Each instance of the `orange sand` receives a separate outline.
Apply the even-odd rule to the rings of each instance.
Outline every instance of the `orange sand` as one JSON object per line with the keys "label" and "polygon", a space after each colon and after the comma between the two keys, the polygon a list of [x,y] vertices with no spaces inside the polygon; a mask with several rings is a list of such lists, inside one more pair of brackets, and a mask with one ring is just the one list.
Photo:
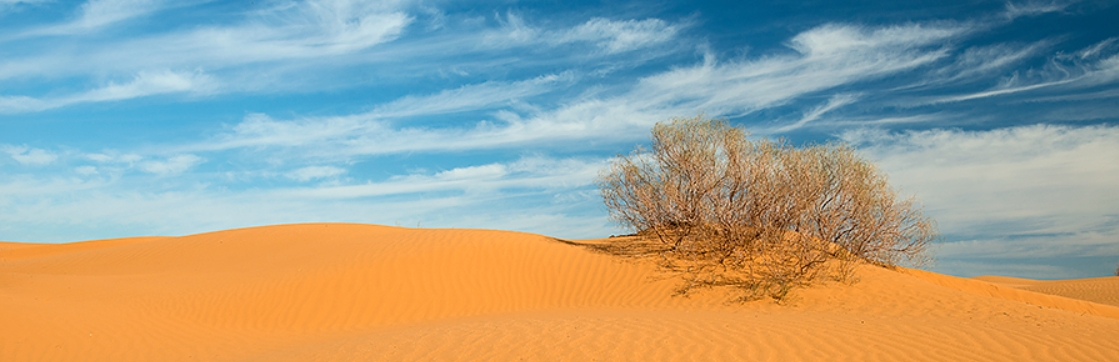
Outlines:
{"label": "orange sand", "polygon": [[1109,277],[1068,280],[1049,281],[989,276],[984,276],[974,278],[1030,291],[1077,299],[1119,307],[1119,277]]}
{"label": "orange sand", "polygon": [[1119,307],[1115,306],[1117,277],[1077,281],[993,283],[904,269],[895,271],[866,266],[858,268],[859,283],[825,285],[798,292],[786,307],[763,301],[728,305],[726,293],[716,290],[684,298],[672,296],[676,280],[661,278],[650,265],[620,259],[536,235],[503,231],[410,229],[350,224],[305,224],[244,229],[181,237],[134,238],[51,245],[0,243],[0,361],[395,361],[552,360],[713,361],[878,360],[1119,361]]}

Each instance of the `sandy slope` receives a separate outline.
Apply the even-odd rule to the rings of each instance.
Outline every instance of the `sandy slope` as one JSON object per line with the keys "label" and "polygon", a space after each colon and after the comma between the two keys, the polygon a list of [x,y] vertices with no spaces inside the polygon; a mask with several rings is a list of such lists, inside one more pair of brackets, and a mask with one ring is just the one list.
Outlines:
{"label": "sandy slope", "polygon": [[1012,278],[993,276],[981,276],[976,279],[1017,288],[1025,290],[1083,300],[1101,304],[1105,304],[1119,307],[1119,277],[1106,277],[1071,280],[1060,280],[1052,281]]}
{"label": "sandy slope", "polygon": [[[859,283],[829,285],[800,292],[790,307],[769,303],[725,304],[726,296],[718,290],[685,298],[672,297],[675,281],[658,276],[648,264],[626,261],[540,236],[511,232],[468,230],[423,230],[349,224],[307,224],[245,229],[173,238],[135,238],[54,245],[0,244],[0,361],[80,360],[91,361],[462,360],[979,360],[1098,361],[1119,360],[1119,307],[920,271],[859,268]],[[1079,293],[1092,296],[1094,284],[1080,286]]]}

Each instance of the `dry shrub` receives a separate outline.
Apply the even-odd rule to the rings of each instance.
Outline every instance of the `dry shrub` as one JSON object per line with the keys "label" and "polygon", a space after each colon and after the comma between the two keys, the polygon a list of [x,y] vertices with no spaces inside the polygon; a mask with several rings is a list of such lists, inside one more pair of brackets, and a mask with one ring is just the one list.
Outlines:
{"label": "dry shrub", "polygon": [[836,143],[802,148],[764,139],[751,140],[743,129],[699,116],[657,124],[652,131],[652,151],[639,148],[629,156],[620,156],[599,176],[598,185],[613,220],[644,237],[621,239],[614,252],[657,256],[663,269],[680,274],[685,280],[681,293],[700,287],[733,286],[745,291],[744,299],[767,297],[782,300],[790,290],[826,277],[841,280],[850,275],[852,263],[864,261],[891,267],[902,262],[920,264],[927,260],[927,246],[936,236],[934,223],[923,215],[912,198],[901,200],[888,184],[885,176],[848,146]]}

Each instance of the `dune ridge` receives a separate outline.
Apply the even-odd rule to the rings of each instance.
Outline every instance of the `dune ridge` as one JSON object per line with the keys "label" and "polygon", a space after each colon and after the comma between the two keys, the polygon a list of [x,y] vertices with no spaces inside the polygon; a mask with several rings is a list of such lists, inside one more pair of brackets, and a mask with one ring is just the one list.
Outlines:
{"label": "dune ridge", "polygon": [[1117,307],[1119,307],[1119,277],[1105,277],[1055,281],[1000,277],[996,276],[980,276],[973,279],[985,281],[996,284],[1039,293],[1064,297]]}
{"label": "dune ridge", "polygon": [[104,361],[515,360],[1063,360],[1119,361],[1119,307],[925,272],[860,266],[855,284],[833,283],[797,292],[789,306],[762,301],[733,305],[724,290],[705,291],[685,297],[673,297],[676,281],[645,262],[621,259],[543,236],[516,232],[454,229],[416,229],[354,224],[299,224],[241,229],[178,237],[129,238],[54,245],[0,243],[0,361],[80,360]]}

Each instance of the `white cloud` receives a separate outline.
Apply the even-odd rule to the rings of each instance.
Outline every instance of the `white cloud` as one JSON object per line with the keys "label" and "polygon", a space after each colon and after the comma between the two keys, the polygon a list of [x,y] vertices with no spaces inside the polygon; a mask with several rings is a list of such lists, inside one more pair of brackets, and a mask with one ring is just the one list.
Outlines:
{"label": "white cloud", "polygon": [[[445,139],[429,139],[434,133],[423,137],[423,133],[439,132],[432,130],[399,130],[391,128],[389,120],[403,117],[428,116],[485,109],[505,105],[553,90],[556,85],[570,82],[573,76],[567,73],[558,75],[546,75],[518,82],[489,82],[461,87],[424,96],[408,96],[374,107],[371,111],[349,116],[309,118],[292,121],[277,121],[264,114],[251,114],[233,128],[233,133],[224,135],[211,142],[185,147],[184,151],[213,151],[233,148],[278,146],[287,147],[316,146],[326,143],[333,147],[355,147],[364,149],[375,147],[384,151],[364,151],[371,153],[388,153],[411,150],[421,150],[432,142],[445,142]],[[453,147],[460,142],[452,142],[445,145]],[[345,152],[341,155],[349,155],[355,152]],[[421,138],[407,138],[414,135]]]}
{"label": "white cloud", "polygon": [[509,11],[503,20],[500,16],[496,19],[500,22],[501,27],[496,31],[487,32],[481,39],[482,44],[488,47],[496,47],[501,48],[532,43],[539,40],[541,31],[526,24],[521,17]]}
{"label": "white cloud", "polygon": [[927,104],[935,104],[965,101],[1021,93],[1043,89],[1082,89],[1119,81],[1119,49],[1115,45],[1115,38],[1111,38],[1072,54],[1059,54],[1052,56],[1043,68],[1021,73],[1016,72],[1000,81],[998,85],[988,90],[967,94],[942,97],[931,100]]}
{"label": "white cloud", "polygon": [[[853,50],[860,50],[882,52],[878,49],[897,47],[898,52],[941,42],[946,39],[959,35],[968,28],[955,25],[944,26],[940,25],[926,26],[918,24],[870,29],[857,26],[834,24],[829,24],[809,30],[794,37],[790,42],[790,47],[807,56],[822,56],[839,55],[840,59],[850,57]],[[864,54],[861,56],[870,56],[875,54]]]}
{"label": "white cloud", "polygon": [[92,0],[82,5],[82,10],[80,18],[74,23],[82,28],[88,29],[102,26],[147,13],[156,8],[160,5],[160,1],[150,0]]}
{"label": "white cloud", "polygon": [[329,166],[308,166],[289,172],[286,176],[291,179],[303,182],[319,179],[328,178],[344,174],[348,171],[340,167]]}
{"label": "white cloud", "polygon": [[938,261],[933,270],[942,273],[965,277],[997,275],[1002,276],[1012,276],[1037,279],[1068,279],[1085,277],[1085,272],[1064,267],[1052,265],[1031,263],[993,263],[987,260],[948,260],[946,261]]}
{"label": "white cloud", "polygon": [[101,163],[126,163],[131,164],[139,161],[143,159],[143,156],[133,153],[122,153],[114,151],[107,151],[102,153],[93,153],[84,155],[84,158]]}
{"label": "white cloud", "polygon": [[1032,16],[1061,11],[1072,3],[1068,1],[1028,1],[1017,4],[1013,2],[1007,1],[1005,5],[1005,9],[1004,16],[1012,20],[1019,17],[1026,16]]}
{"label": "white cloud", "polygon": [[181,92],[204,93],[208,87],[212,85],[213,79],[203,73],[179,73],[168,71],[160,72],[139,72],[130,82],[122,84],[110,83],[105,86],[68,99],[69,102],[95,102],[121,100],[159,94]]}
{"label": "white cloud", "polygon": [[390,132],[383,125],[361,117],[335,117],[311,118],[294,121],[277,121],[266,115],[260,114],[250,114],[232,128],[232,133],[220,136],[216,141],[184,147],[186,151],[215,151],[233,148],[278,146],[283,147],[296,147],[318,145],[350,136],[381,131]]}
{"label": "white cloud", "polygon": [[780,127],[768,132],[773,133],[781,133],[805,127],[810,122],[816,121],[824,114],[833,110],[855,102],[858,98],[858,95],[848,94],[838,94],[833,96],[824,104],[805,112],[802,118],[792,124]]}
{"label": "white cloud", "polygon": [[32,5],[50,2],[54,0],[0,0],[0,15],[3,15],[3,13],[10,10],[22,5]]}
{"label": "white cloud", "polygon": [[189,2],[181,1],[172,2],[161,0],[90,0],[79,7],[77,16],[69,22],[34,29],[18,35],[22,37],[33,36],[80,35],[130,19],[144,16],[171,6],[180,6]]}
{"label": "white cloud", "polygon": [[187,154],[170,157],[163,161],[144,161],[139,164],[140,169],[146,172],[158,175],[173,175],[182,173],[206,161],[198,156]]}
{"label": "white cloud", "polygon": [[74,169],[75,173],[85,176],[95,175],[99,173],[95,166],[90,166],[80,166]]}
{"label": "white cloud", "polygon": [[[629,141],[644,138],[648,126],[665,118],[704,111],[711,116],[735,115],[783,104],[806,94],[823,91],[842,85],[870,80],[930,63],[945,56],[940,43],[967,31],[967,27],[917,25],[871,29],[853,26],[827,25],[799,34],[789,45],[799,53],[795,55],[768,56],[757,59],[719,63],[710,55],[700,65],[678,68],[644,78],[627,91],[607,98],[585,97],[549,110],[532,111],[526,117],[509,110],[495,111],[493,120],[479,121],[471,127],[443,128],[398,127],[379,116],[412,116],[490,107],[499,101],[536,93],[551,81],[550,76],[513,83],[485,84],[447,91],[429,97],[405,98],[376,108],[371,112],[345,116],[276,120],[264,115],[251,115],[233,128],[233,132],[201,144],[187,146],[183,152],[249,147],[300,147],[304,157],[343,157],[362,155],[500,148],[529,145],[538,146],[573,140]],[[820,111],[824,112],[854,102],[853,97],[839,95]]]}
{"label": "white cloud", "polygon": [[158,72],[139,72],[129,81],[125,83],[110,82],[104,86],[86,91],[82,93],[59,97],[40,99],[24,96],[0,96],[0,113],[14,113],[33,112],[62,107],[79,103],[117,101],[163,94],[178,93],[206,94],[215,84],[212,78],[200,72],[185,73],[168,71]]}
{"label": "white cloud", "polygon": [[334,199],[357,198],[381,196],[450,191],[475,193],[480,192],[490,193],[500,190],[525,188],[536,189],[583,187],[591,184],[599,171],[605,164],[604,160],[550,159],[546,158],[530,157],[511,163],[496,163],[456,168],[432,174],[416,174],[393,177],[386,181],[361,184],[323,187],[291,191],[291,194],[311,198]]}
{"label": "white cloud", "polygon": [[553,41],[559,44],[584,41],[593,43],[610,53],[614,53],[632,50],[655,44],[662,43],[674,38],[679,30],[678,26],[670,25],[666,22],[659,19],[631,20],[617,21],[601,18],[594,18],[589,21],[556,36]]}
{"label": "white cloud", "polygon": [[[140,175],[128,178],[98,177],[84,178],[0,174],[0,230],[4,240],[39,241],[69,241],[136,235],[179,235],[248,226],[304,222],[358,222],[408,226],[489,228],[538,232],[565,238],[600,237],[616,232],[598,212],[577,211],[579,204],[550,202],[569,193],[583,193],[603,160],[557,159],[545,157],[526,157],[512,162],[464,166],[440,172],[399,175],[380,182],[357,184],[352,188],[324,185],[314,187],[235,190],[198,184],[197,177],[187,174],[172,178]],[[424,193],[423,197],[415,198],[399,196],[418,192]],[[32,226],[12,229],[7,225]]]}
{"label": "white cloud", "polygon": [[[934,100],[932,104],[955,102],[965,101],[1017,93],[1061,85],[1071,84],[1078,79],[1063,79],[1061,80],[1049,81],[1040,83],[1016,86],[1001,86],[991,90],[963,95],[945,97]],[[1009,84],[1016,83],[1017,77],[1011,77]]]}
{"label": "white cloud", "polygon": [[951,257],[967,254],[1020,257],[1079,253],[1103,244],[1118,254],[1119,212],[1119,127],[1101,125],[1080,127],[1033,125],[981,131],[938,130],[898,133],[875,131],[846,132],[843,137],[865,151],[890,175],[891,183],[906,193],[914,193],[924,202],[927,212],[939,222],[943,233],[964,239],[944,247]]}
{"label": "white cloud", "polygon": [[[1023,237],[1006,236],[945,242],[938,245],[937,256],[946,259],[965,259],[979,256],[1004,259],[1036,259],[1103,256],[1111,255],[1119,256],[1119,229],[1112,226],[1093,230],[1085,230],[1074,233],[1061,233],[1034,235]],[[1113,216],[1108,222],[1116,221]]]}
{"label": "white cloud", "polygon": [[[47,51],[6,60],[0,67],[0,79],[16,77],[54,77],[78,75],[131,73],[138,69],[206,69],[214,74],[247,64],[285,60],[318,59],[350,53],[393,40],[401,34],[412,18],[400,9],[403,5],[397,2],[377,2],[342,0],[309,0],[305,1],[276,1],[261,5],[262,10],[248,13],[242,21],[232,24],[191,27],[172,32],[93,43],[88,46],[75,46],[69,49],[51,48]],[[115,7],[131,9],[132,2],[152,5],[141,9],[153,11],[170,6],[185,6],[179,2],[161,2],[142,0],[107,0],[90,2],[88,8],[89,24],[105,24],[124,19],[117,16],[138,16],[144,12],[129,10],[114,11]],[[81,28],[82,20],[55,29]]]}
{"label": "white cloud", "polygon": [[[573,27],[537,30],[512,13],[504,16],[501,29],[471,24],[420,35],[405,42],[393,42],[408,30],[415,18],[407,12],[414,6],[400,2],[374,2],[331,0],[289,1],[267,1],[233,22],[218,20],[218,24],[175,28],[167,32],[79,42],[67,47],[49,46],[11,57],[0,64],[0,79],[116,79],[118,88],[125,85],[120,79],[135,75],[138,69],[150,71],[195,69],[206,76],[207,82],[193,86],[191,94],[298,91],[351,86],[359,80],[338,74],[368,63],[372,73],[387,72],[392,77],[426,72],[448,74],[475,74],[505,67],[526,67],[520,63],[510,63],[523,56],[511,52],[499,53],[501,49],[513,46],[535,46],[548,53],[559,44],[577,44],[577,52],[565,47],[563,55],[542,61],[557,62],[562,58],[586,59],[661,44],[677,36],[678,30],[687,24],[669,23],[660,19],[614,20],[595,18]],[[0,113],[34,112],[82,102],[106,90],[94,89],[69,95],[0,94]],[[152,2],[155,12],[183,6],[176,2]],[[647,59],[666,52],[635,52],[634,57]],[[116,0],[89,4],[123,4],[131,0]],[[400,68],[399,73],[383,69]]]}
{"label": "white cloud", "polygon": [[0,96],[0,113],[19,113],[37,111],[52,108],[54,105],[44,101],[30,97],[24,96]]}
{"label": "white cloud", "polygon": [[930,84],[940,84],[959,81],[974,81],[1004,70],[1025,60],[1041,52],[1051,46],[1054,42],[1045,40],[1022,46],[1015,46],[1007,44],[999,44],[969,48],[955,58],[953,63],[937,70],[929,77],[923,80],[921,85]]}
{"label": "white cloud", "polygon": [[574,80],[574,76],[570,72],[561,74],[548,74],[517,82],[504,82],[490,81],[478,84],[467,85],[454,89],[442,91],[436,94],[424,96],[406,96],[402,98],[376,107],[365,115],[377,118],[386,118],[405,117],[419,115],[434,115],[482,109],[509,102],[516,101],[551,91],[557,86]]}
{"label": "white cloud", "polygon": [[[351,52],[395,39],[413,19],[390,3],[338,0],[321,0],[319,1],[285,2],[257,13],[252,21],[240,25],[202,28],[186,34],[173,34],[129,43],[124,45],[129,56],[149,54],[170,62],[187,61],[192,63],[225,66],[273,60],[300,58],[314,58]],[[158,49],[160,54],[150,54],[151,49]]]}
{"label": "white cloud", "polygon": [[533,45],[553,46],[576,43],[589,43],[603,50],[605,54],[620,53],[653,46],[667,42],[675,38],[680,30],[688,24],[672,24],[660,19],[652,18],[641,20],[614,20],[596,17],[572,28],[550,29],[541,29],[528,24],[519,16],[511,12],[503,18],[498,17],[501,26],[498,30],[485,32],[480,43],[487,48],[504,48]]}
{"label": "white cloud", "polygon": [[80,199],[73,196],[110,186],[101,180],[84,180],[67,177],[38,177],[26,174],[2,174],[0,178],[0,204],[11,206],[11,208],[0,208],[1,212],[9,213],[8,222],[19,222],[13,220],[12,216],[22,216],[22,219],[31,219],[35,216],[22,214],[28,210],[15,207],[14,200],[19,199],[27,200],[29,204],[36,204],[40,207],[45,208],[52,204],[51,199],[57,197],[75,200]]}
{"label": "white cloud", "polygon": [[52,163],[59,158],[57,155],[45,150],[36,148],[32,148],[24,146],[19,146],[3,145],[0,149],[9,154],[11,158],[23,165],[46,165]]}
{"label": "white cloud", "polygon": [[1113,37],[1100,42],[1094,45],[1084,49],[1076,53],[1076,56],[1082,59],[1090,59],[1099,57],[1103,53],[1111,49],[1114,44],[1119,40],[1119,38]]}
{"label": "white cloud", "polygon": [[865,81],[928,64],[947,55],[942,47],[945,41],[969,31],[967,26],[934,26],[912,25],[872,29],[855,26],[833,24],[818,27],[797,35],[788,45],[799,54],[762,57],[755,60],[717,64],[712,56],[702,66],[681,68],[644,79],[637,91],[637,99],[664,104],[675,104],[696,110],[701,109],[713,114],[735,114],[781,104],[804,94],[825,90],[841,85]]}

